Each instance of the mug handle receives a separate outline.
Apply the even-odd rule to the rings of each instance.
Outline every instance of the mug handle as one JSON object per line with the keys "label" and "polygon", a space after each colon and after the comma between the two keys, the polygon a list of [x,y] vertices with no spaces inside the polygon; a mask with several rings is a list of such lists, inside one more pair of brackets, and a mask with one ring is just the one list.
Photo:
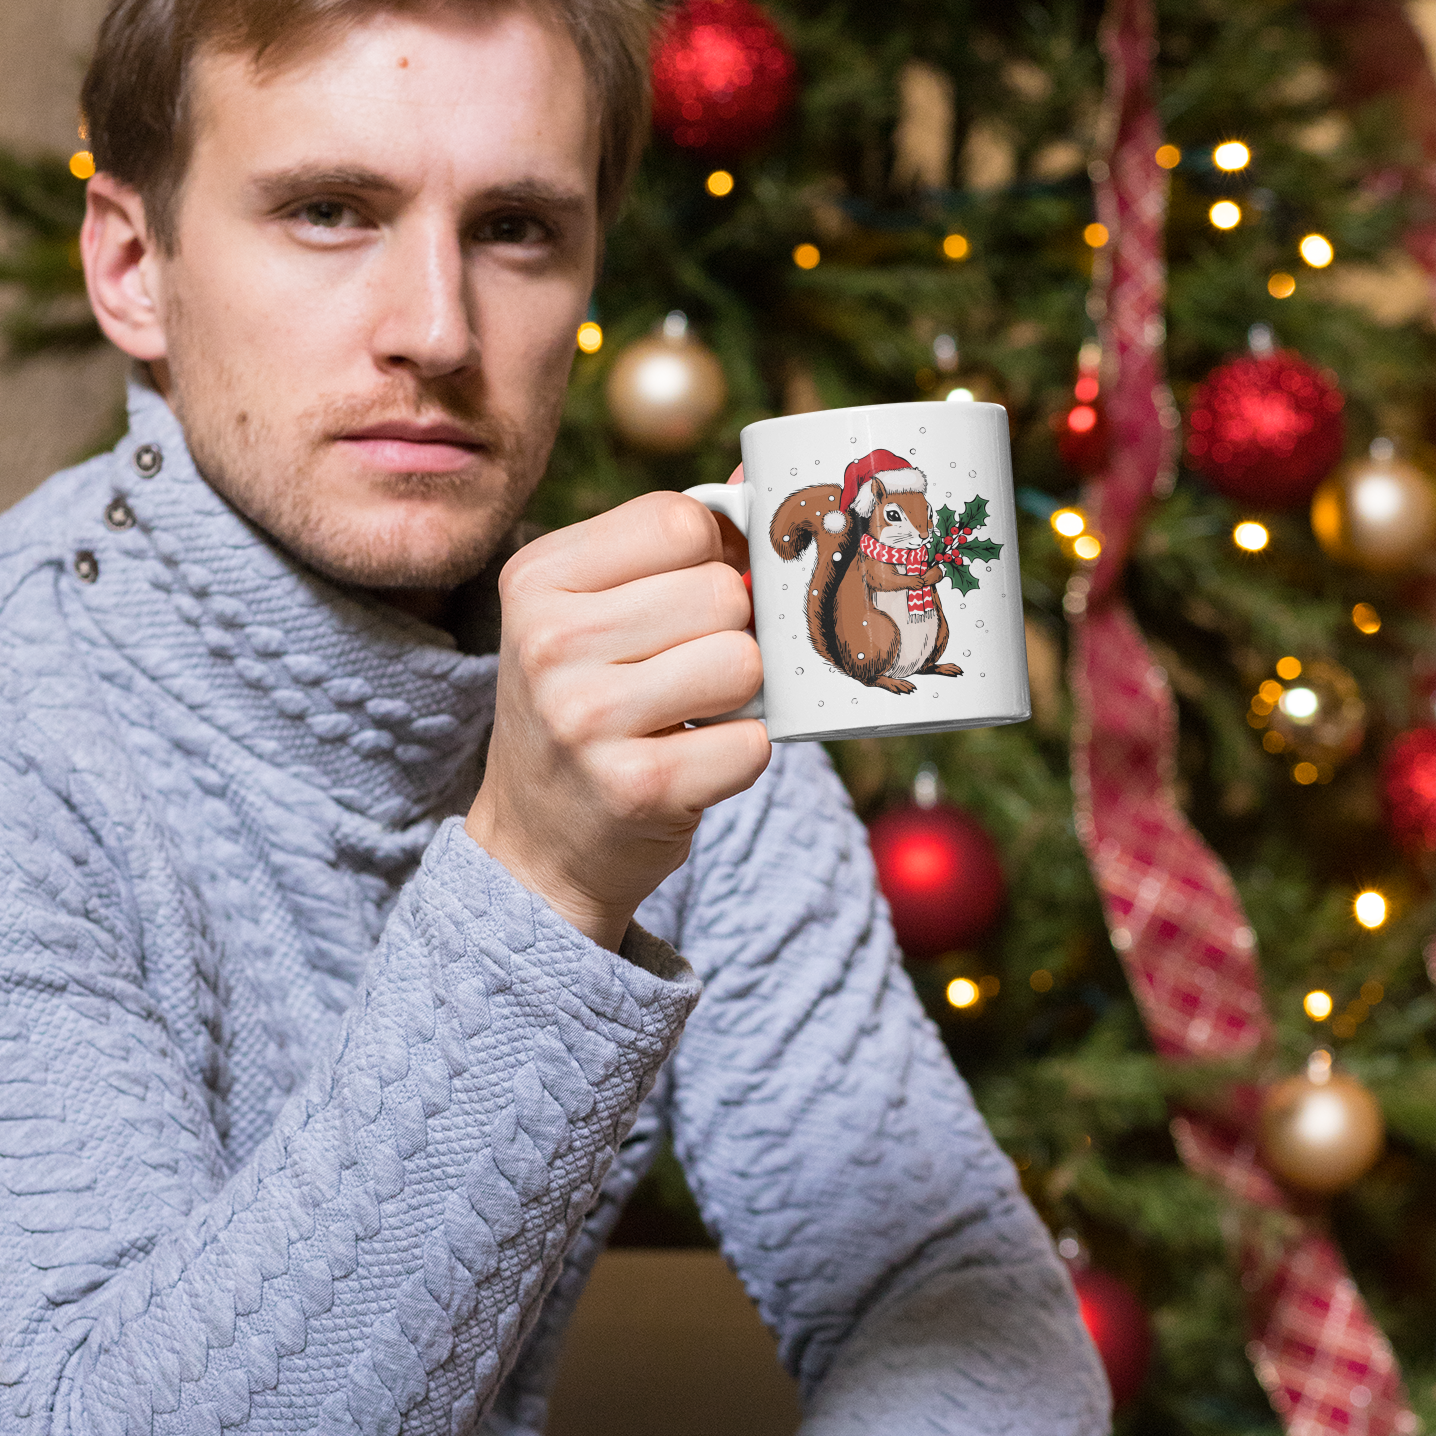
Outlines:
{"label": "mug handle", "polygon": [[[695,486],[684,491],[685,495],[695,499],[711,511],[724,515],[747,537],[750,511],[750,492],[747,485],[743,484],[707,484]],[[762,687],[740,710],[710,718],[691,720],[698,726],[738,719],[765,718]]]}

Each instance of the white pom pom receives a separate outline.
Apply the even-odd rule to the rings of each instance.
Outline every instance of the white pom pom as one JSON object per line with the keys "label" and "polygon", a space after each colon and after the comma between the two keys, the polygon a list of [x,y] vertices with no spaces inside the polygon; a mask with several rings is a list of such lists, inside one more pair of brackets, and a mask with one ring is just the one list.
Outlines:
{"label": "white pom pom", "polygon": [[846,519],[842,511],[834,510],[823,515],[822,525],[825,530],[832,534],[838,534],[844,531],[847,525]]}

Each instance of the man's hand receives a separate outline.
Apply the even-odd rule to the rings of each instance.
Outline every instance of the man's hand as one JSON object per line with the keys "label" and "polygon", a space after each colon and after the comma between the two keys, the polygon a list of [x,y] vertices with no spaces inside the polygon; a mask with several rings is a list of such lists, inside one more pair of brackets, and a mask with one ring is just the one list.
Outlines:
{"label": "man's hand", "polygon": [[771,757],[766,731],[756,719],[686,729],[683,722],[738,709],[755,694],[763,678],[757,643],[744,630],[751,616],[748,596],[737,571],[723,562],[719,525],[703,505],[676,493],[655,493],[530,543],[508,562],[501,577],[502,627],[496,713],[485,778],[466,822],[466,831],[521,882],[592,939],[615,951],[638,904],[685,858],[703,809],[752,785]]}

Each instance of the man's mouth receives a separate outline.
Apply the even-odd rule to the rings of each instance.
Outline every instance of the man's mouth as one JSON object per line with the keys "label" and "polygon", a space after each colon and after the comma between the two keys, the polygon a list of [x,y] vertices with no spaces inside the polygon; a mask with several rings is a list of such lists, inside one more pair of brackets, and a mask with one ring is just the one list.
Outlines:
{"label": "man's mouth", "polygon": [[444,422],[431,423],[401,420],[370,425],[338,435],[336,443],[353,454],[367,466],[393,473],[444,473],[456,471],[471,464],[475,456],[488,448],[487,444],[474,434],[458,425]]}

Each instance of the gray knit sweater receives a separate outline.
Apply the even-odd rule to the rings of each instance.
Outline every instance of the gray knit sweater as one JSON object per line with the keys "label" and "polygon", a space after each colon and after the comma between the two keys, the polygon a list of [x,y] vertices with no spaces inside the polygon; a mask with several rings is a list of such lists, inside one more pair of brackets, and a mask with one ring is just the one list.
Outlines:
{"label": "gray knit sweater", "polygon": [[619,956],[588,942],[477,847],[462,830],[492,709],[496,659],[462,654],[446,636],[315,578],[274,549],[203,484],[165,403],[136,387],[129,434],[113,453],[62,474],[0,520],[0,1431],[72,1433],[539,1432],[564,1324],[613,1220],[668,1130],[707,1219],[803,1387],[807,1433],[1100,1433],[1107,1394],[1059,1262],[902,974],[860,826],[817,746],[783,747],[756,788],[704,817],[689,862],[645,903]]}

